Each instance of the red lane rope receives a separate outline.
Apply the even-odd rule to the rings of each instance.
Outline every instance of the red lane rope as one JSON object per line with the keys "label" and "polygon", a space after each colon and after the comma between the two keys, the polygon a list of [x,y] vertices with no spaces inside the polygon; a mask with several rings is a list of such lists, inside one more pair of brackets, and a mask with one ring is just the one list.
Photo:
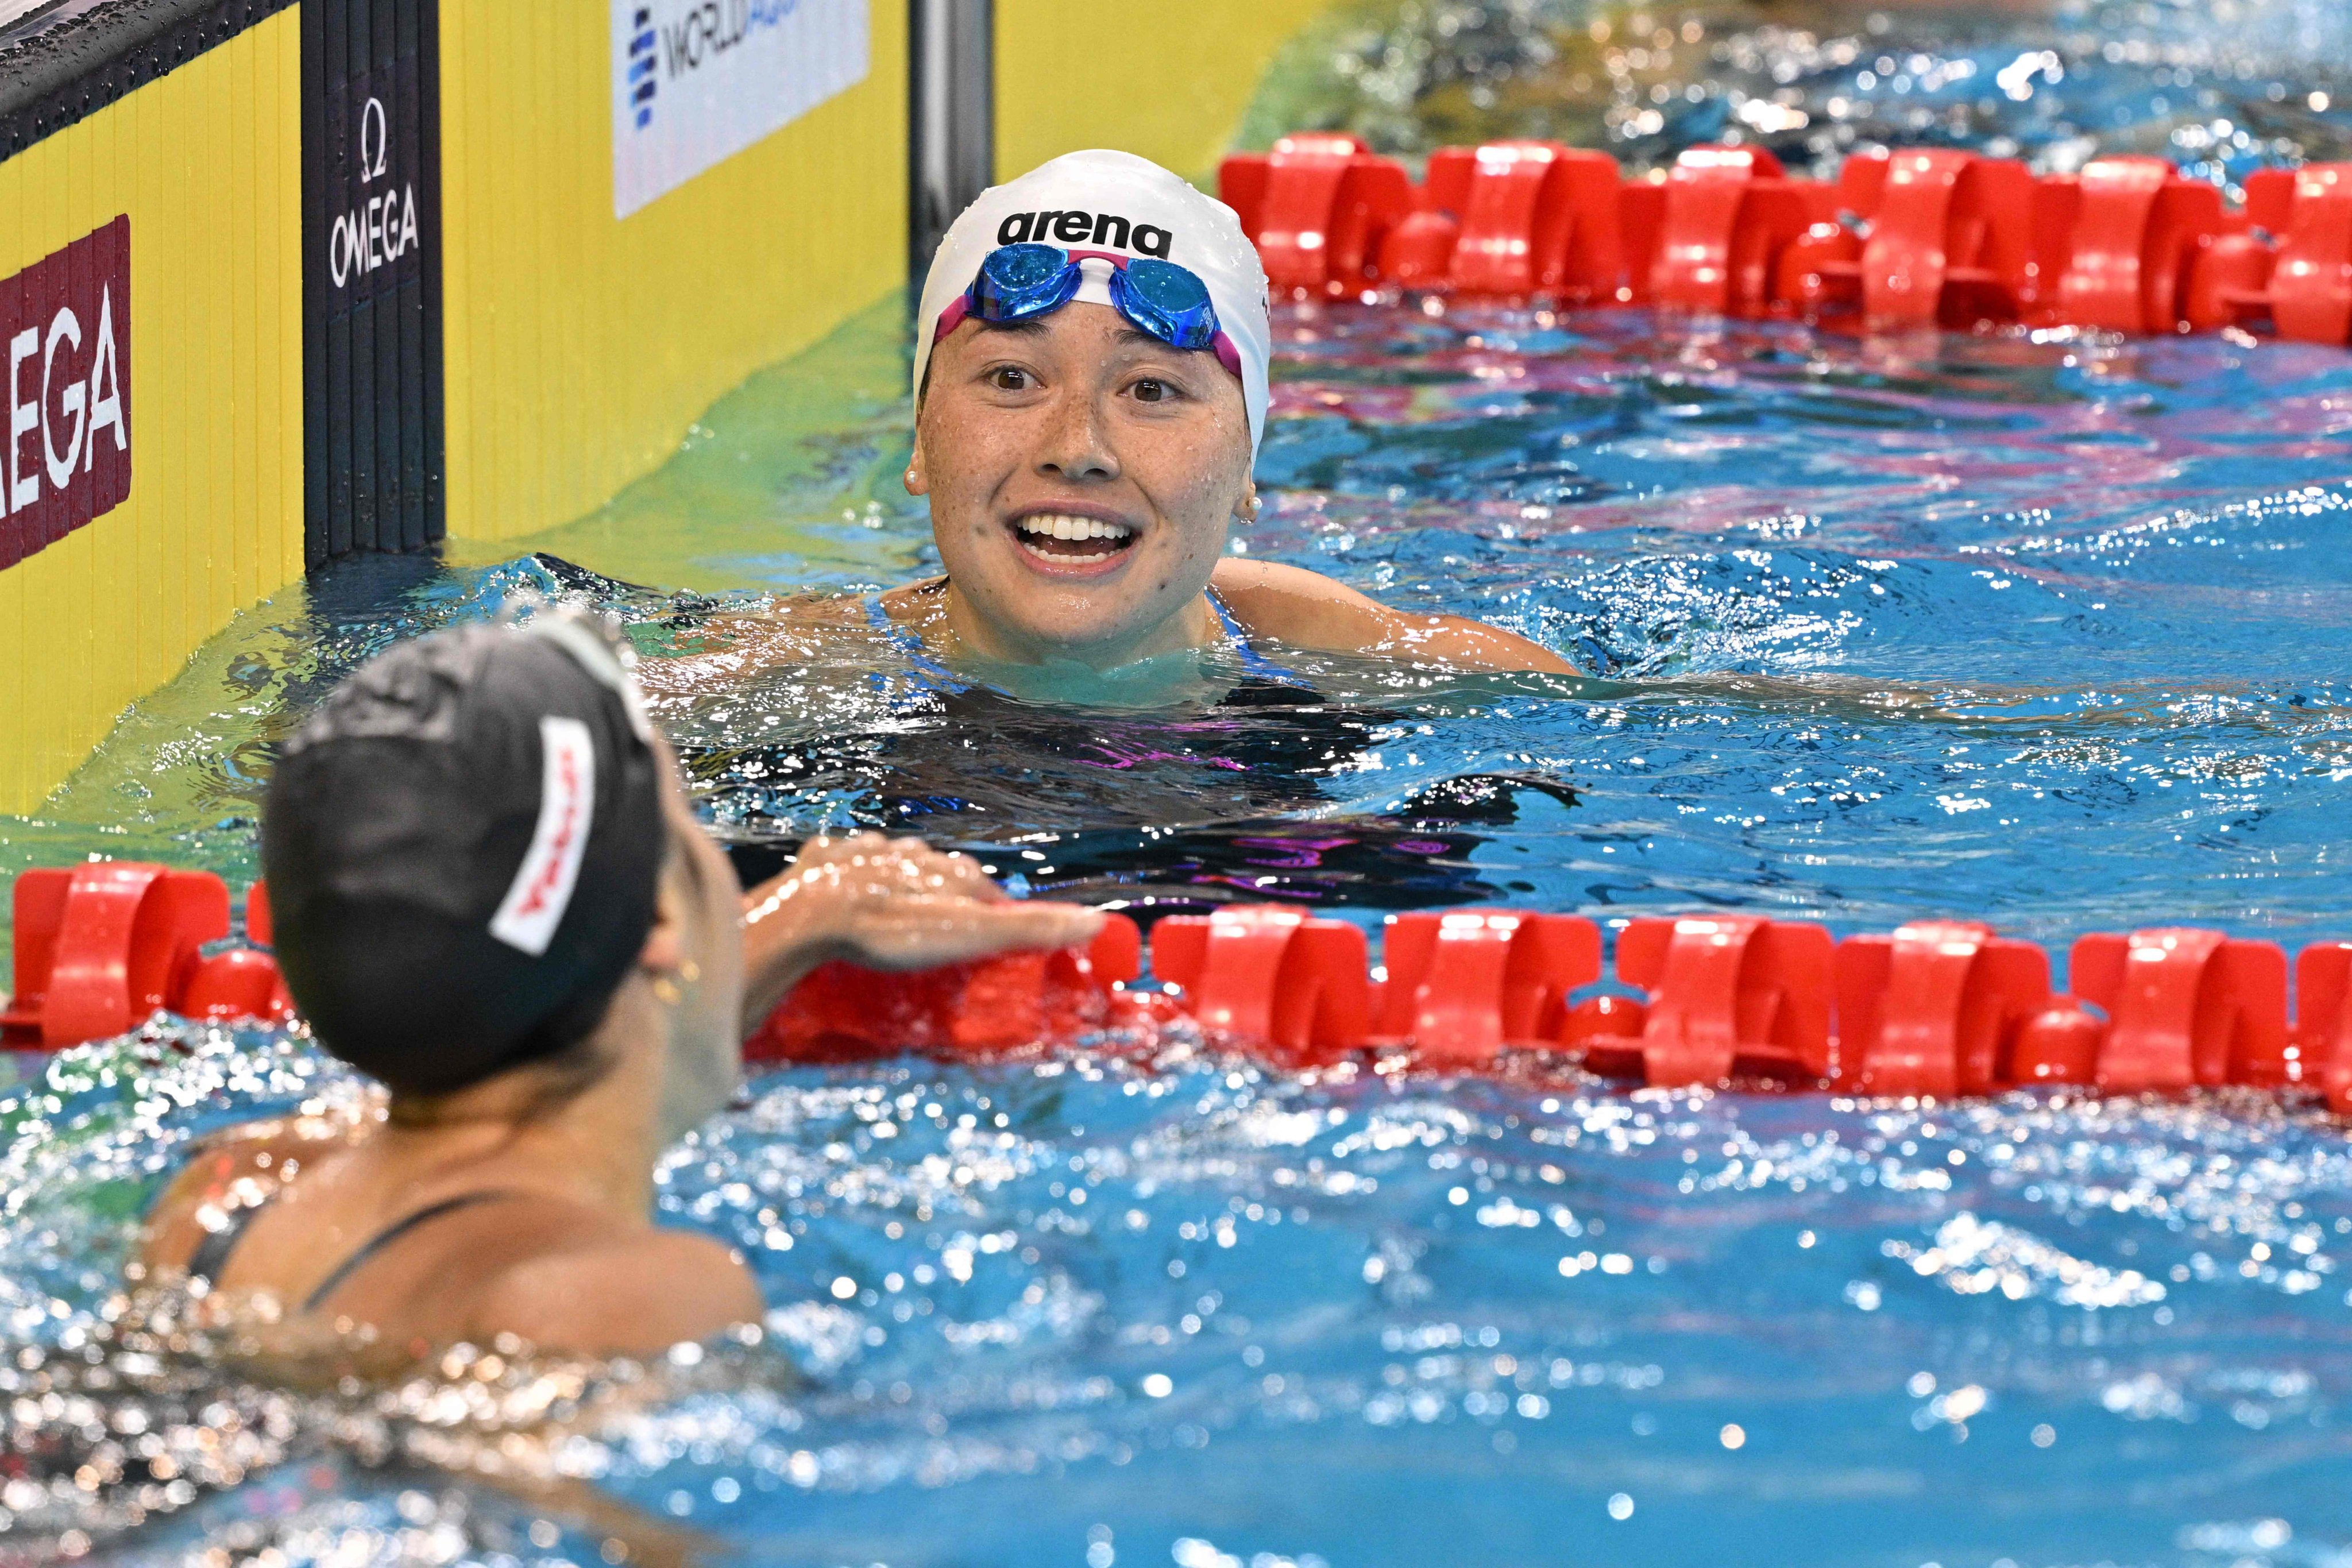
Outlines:
{"label": "red lane rope", "polygon": [[2288,955],[2277,945],[2185,927],[2084,935],[2068,953],[2075,995],[2053,991],[2050,955],[1978,921],[1925,921],[1836,942],[1822,925],[1742,914],[1633,919],[1618,932],[1613,991],[1603,991],[1602,932],[1588,919],[1501,910],[1423,911],[1387,917],[1382,967],[1371,970],[1360,928],[1283,906],[1245,906],[1160,921],[1148,945],[1158,989],[1140,986],[1137,928],[1116,915],[1087,953],[1016,955],[908,979],[835,963],[790,997],[746,1047],[757,1058],[841,1060],[923,1050],[951,1057],[988,1056],[1127,1032],[1146,1049],[1161,1020],[1181,1013],[1212,1038],[1292,1068],[1398,1053],[1425,1070],[1493,1073],[1532,1057],[1658,1088],[1738,1083],[1880,1096],[1956,1096],[2033,1085],[2077,1085],[2116,1093],[2234,1085],[2320,1092],[2337,1111],[2352,1111],[2352,942],[2313,943],[2294,965],[2300,1015],[2290,1021]]}
{"label": "red lane rope", "polygon": [[1433,153],[1422,184],[1349,133],[1304,132],[1279,138],[1269,153],[1233,154],[1222,164],[1219,191],[1257,247],[1277,296],[1349,298],[1388,287],[1474,298],[1544,299],[1567,308],[1642,304],[1737,318],[1784,317],[1877,329],[2016,323],[2165,334],[2268,325],[2284,338],[2343,345],[2352,334],[2352,163],[2320,163],[2248,175],[2243,205],[2228,208],[2219,189],[2152,155],[2097,158],[2075,174],[2034,177],[2021,162],[1946,149],[1853,153],[1833,183],[1791,178],[1767,150],[1708,145],[1685,150],[1669,171],[1628,181],[1610,155],[1544,141],[1507,141]]}
{"label": "red lane rope", "polygon": [[[2050,954],[1972,921],[1924,921],[1836,942],[1822,925],[1736,913],[1633,919],[1617,931],[1612,973],[1599,925],[1580,917],[1484,908],[1387,916],[1377,969],[1361,927],[1286,906],[1255,905],[1160,920],[1147,944],[1134,921],[1115,913],[1087,949],[1024,952],[905,974],[828,963],[801,983],[745,1044],[753,1060],[845,1061],[917,1053],[976,1060],[1084,1046],[1151,1055],[1165,1024],[1182,1017],[1213,1042],[1296,1069],[1372,1057],[1431,1071],[1483,1073],[1558,1065],[1654,1087],[1739,1084],[1872,1095],[1952,1097],[2037,1084],[2126,1092],[2232,1085],[2316,1093],[2352,1114],[2352,942],[2317,942],[2293,962],[2280,946],[2189,927],[2083,935],[2066,955],[2073,994],[2053,992]],[[289,1019],[294,1012],[272,958],[260,946],[230,946],[229,893],[218,877],[131,862],[26,871],[14,885],[16,999],[0,1019],[11,1045],[54,1050],[130,1029],[159,1008],[194,1018]],[[246,902],[248,942],[269,937],[267,892],[257,883]]]}

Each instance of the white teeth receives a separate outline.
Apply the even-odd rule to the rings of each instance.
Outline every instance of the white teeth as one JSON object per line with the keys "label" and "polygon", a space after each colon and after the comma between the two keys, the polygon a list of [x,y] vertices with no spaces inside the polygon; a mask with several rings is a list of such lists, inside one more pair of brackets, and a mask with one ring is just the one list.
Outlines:
{"label": "white teeth", "polygon": [[1024,518],[1017,525],[1020,531],[1026,534],[1072,542],[1096,539],[1122,542],[1131,536],[1135,531],[1125,524],[1096,519],[1062,514],[1045,514]]}

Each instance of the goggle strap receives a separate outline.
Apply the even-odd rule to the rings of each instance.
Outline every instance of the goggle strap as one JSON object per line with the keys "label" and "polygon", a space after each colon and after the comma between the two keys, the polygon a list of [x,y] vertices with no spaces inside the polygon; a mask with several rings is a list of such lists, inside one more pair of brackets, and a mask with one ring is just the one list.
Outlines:
{"label": "goggle strap", "polygon": [[972,314],[969,292],[954,298],[940,313],[933,336],[934,346],[946,338]]}
{"label": "goggle strap", "polygon": [[[933,333],[934,347],[950,335],[955,329],[976,314],[971,302],[972,289],[955,297],[941,311]],[[1244,380],[1239,350],[1221,327],[1214,332],[1210,347],[1223,368],[1236,378]],[[1108,261],[1117,269],[1124,270],[1130,258],[1118,253],[1097,250],[1077,250],[1066,252],[1070,266],[1095,258]],[[981,280],[975,276],[974,289]]]}

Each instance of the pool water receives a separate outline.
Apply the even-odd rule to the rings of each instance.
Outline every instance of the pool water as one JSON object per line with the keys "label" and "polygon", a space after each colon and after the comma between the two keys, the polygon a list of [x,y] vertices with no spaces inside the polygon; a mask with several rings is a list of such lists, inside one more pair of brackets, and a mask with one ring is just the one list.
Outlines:
{"label": "pool water", "polygon": [[[2145,1102],[2023,1094],[1954,1106],[1611,1090],[1589,1081],[1271,1075],[1180,1038],[1162,1060],[770,1071],[665,1165],[663,1213],[742,1247],[777,1307],[760,1341],[656,1369],[595,1369],[552,1427],[537,1367],[289,1394],[247,1378],[209,1345],[107,1322],[129,1227],[192,1137],[252,1114],[359,1091],[299,1037],[161,1026],[42,1064],[0,1106],[0,1557],[65,1552],[116,1562],[1312,1564],[1727,1562],[1801,1564],[2352,1564],[2352,1155],[2314,1108],[2231,1093]],[[1375,923],[1384,909],[1494,901],[1600,918],[1720,907],[1867,931],[1954,913],[2059,946],[2080,931],[2188,921],[2288,942],[2351,933],[2352,552],[2345,548],[2352,355],[2271,341],[2003,333],[1853,340],[1798,326],[1356,305],[1283,311],[1254,553],[1314,566],[1403,607],[1477,613],[1561,649],[1583,679],[1463,678],[1279,650],[1296,682],[1259,682],[1217,656],[1091,689],[984,677],[941,692],[867,636],[845,633],[785,670],[662,687],[707,815],[750,872],[822,827],[887,824],[972,848],[1016,885],[1151,910],[1279,896]],[[539,592],[611,606],[648,653],[725,657],[729,616],[773,594],[874,587],[930,569],[921,510],[905,497],[904,320],[891,305],[722,402],[664,472],[529,551],[352,563],[247,616],[139,710],[37,819],[0,824],[11,863],[139,853],[247,878],[270,746],[336,679],[388,641]],[[172,1456],[170,1479],[113,1479],[106,1445]],[[2170,38],[2169,9],[2110,31]]]}

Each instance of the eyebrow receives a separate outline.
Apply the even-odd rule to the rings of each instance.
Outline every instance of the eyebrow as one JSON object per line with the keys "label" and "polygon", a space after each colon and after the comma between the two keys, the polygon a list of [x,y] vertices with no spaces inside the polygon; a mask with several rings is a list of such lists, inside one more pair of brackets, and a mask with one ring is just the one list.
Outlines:
{"label": "eyebrow", "polygon": [[1114,346],[1120,349],[1139,349],[1163,358],[1169,363],[1179,365],[1189,365],[1195,363],[1195,356],[1202,351],[1189,350],[1172,344],[1132,326],[1122,329],[1114,340]]}
{"label": "eyebrow", "polygon": [[1005,321],[993,321],[979,318],[979,324],[986,331],[992,332],[1013,333],[1030,336],[1043,335],[1047,330],[1046,323],[1039,317],[1029,317]]}

